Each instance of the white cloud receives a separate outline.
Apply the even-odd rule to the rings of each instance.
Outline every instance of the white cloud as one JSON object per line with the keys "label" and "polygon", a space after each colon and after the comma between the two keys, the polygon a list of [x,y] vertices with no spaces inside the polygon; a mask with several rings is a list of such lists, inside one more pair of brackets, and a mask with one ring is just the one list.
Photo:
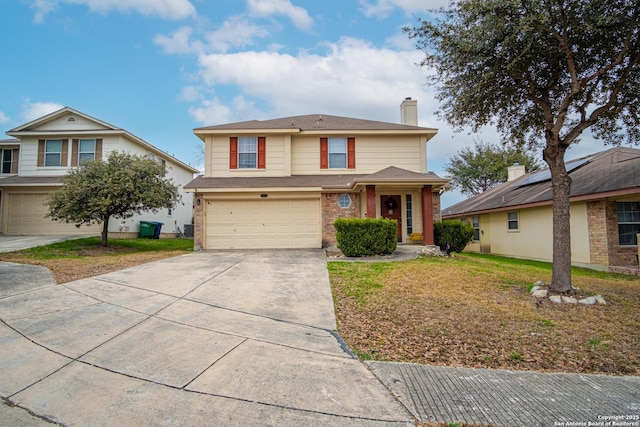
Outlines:
{"label": "white cloud", "polygon": [[11,121],[9,117],[4,112],[0,111],[0,124],[6,124],[10,122]]}
{"label": "white cloud", "polygon": [[250,14],[254,16],[267,17],[274,15],[283,15],[289,18],[298,29],[307,29],[311,28],[313,21],[306,10],[303,8],[293,5],[290,0],[248,0],[248,6]]}
{"label": "white cloud", "polygon": [[398,8],[404,11],[404,13],[408,15],[424,13],[428,10],[437,9],[448,6],[451,0],[375,0],[373,3],[368,0],[359,0],[363,13],[368,17],[385,17],[395,9]]}
{"label": "white cloud", "polygon": [[58,110],[59,110],[65,107],[60,104],[53,102],[37,102],[33,103],[28,100],[23,106],[23,110],[21,114],[21,118],[25,123],[34,120]]}
{"label": "white cloud", "polygon": [[193,31],[192,27],[181,27],[169,36],[163,35],[156,35],[153,39],[154,43],[160,46],[166,54],[177,54],[198,53],[203,51],[204,45],[198,41],[192,41],[191,38]]}
{"label": "white cloud", "polygon": [[51,12],[60,4],[70,4],[87,6],[91,10],[95,12],[107,13],[114,10],[121,12],[132,12],[139,13],[146,16],[156,16],[167,19],[177,20],[186,18],[197,14],[196,10],[189,0],[32,0],[32,7],[36,12],[34,19],[35,22],[42,22],[47,14]]}
{"label": "white cloud", "polygon": [[193,29],[190,27],[182,27],[172,33],[168,36],[164,35],[156,35],[152,41],[158,45],[168,54],[181,54],[196,53],[219,52],[225,53],[232,48],[242,48],[253,44],[255,38],[267,37],[270,33],[264,28],[253,24],[242,17],[236,16],[230,18],[223,23],[221,27],[213,31],[205,33],[203,37],[206,41],[202,41],[198,40],[193,37]]}
{"label": "white cloud", "polygon": [[404,97],[411,96],[429,102],[424,96],[424,72],[414,64],[421,58],[418,51],[395,51],[376,48],[361,40],[343,37],[339,42],[327,45],[325,55],[302,53],[295,56],[276,52],[243,52],[231,54],[218,54],[200,55],[199,62],[203,81],[207,86],[226,85],[236,85],[242,95],[261,100],[266,104],[271,117],[301,113],[323,113],[392,121],[399,121],[399,104]]}
{"label": "white cloud", "polygon": [[189,112],[196,122],[206,125],[252,120],[260,118],[262,114],[255,108],[255,104],[247,99],[243,96],[236,96],[232,101],[231,105],[227,105],[215,97],[211,100],[202,98],[200,107],[190,107]]}

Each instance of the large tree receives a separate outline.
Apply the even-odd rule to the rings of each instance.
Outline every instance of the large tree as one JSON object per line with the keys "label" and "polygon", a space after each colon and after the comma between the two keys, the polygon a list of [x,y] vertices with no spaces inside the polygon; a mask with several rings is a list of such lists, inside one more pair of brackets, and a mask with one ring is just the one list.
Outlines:
{"label": "large tree", "polygon": [[48,217],[68,223],[73,223],[77,226],[102,223],[102,246],[107,245],[109,219],[112,217],[125,219],[145,211],[156,212],[161,208],[173,208],[181,199],[176,186],[166,176],[166,167],[152,158],[113,151],[109,156],[107,161],[94,160],[85,162],[79,167],[70,170],[62,179],[64,185],[62,189],[51,194],[48,200]]}
{"label": "large tree", "polygon": [[523,148],[495,144],[475,139],[473,147],[465,146],[449,158],[448,162],[444,168],[453,188],[459,189],[465,195],[476,195],[507,181],[508,177],[508,168],[516,164],[523,165],[528,172],[534,171],[540,168],[540,163],[536,156]]}
{"label": "large tree", "polygon": [[565,168],[565,152],[586,129],[591,128],[593,135],[610,143],[637,143],[640,135],[640,69],[638,64],[640,57],[639,2],[635,0],[460,0],[435,19],[420,19],[417,27],[405,29],[426,55],[422,64],[432,70],[432,81],[437,84],[442,116],[457,129],[470,125],[476,130],[485,125],[494,125],[507,141],[534,144],[536,140],[544,140],[543,158],[550,168],[553,193],[553,269],[551,289],[560,292],[571,292],[571,259],[569,210],[571,179]]}

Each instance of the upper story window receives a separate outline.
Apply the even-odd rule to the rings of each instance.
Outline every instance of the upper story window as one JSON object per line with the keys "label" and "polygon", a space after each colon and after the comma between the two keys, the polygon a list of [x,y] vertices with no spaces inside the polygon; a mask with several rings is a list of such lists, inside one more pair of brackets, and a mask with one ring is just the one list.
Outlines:
{"label": "upper story window", "polygon": [[230,137],[230,169],[264,169],[266,166],[266,137],[258,137],[250,136],[248,137]]}
{"label": "upper story window", "polygon": [[619,243],[622,246],[633,246],[638,245],[637,234],[640,233],[640,202],[616,202],[618,221]]}
{"label": "upper story window", "polygon": [[355,138],[331,137],[333,138],[320,138],[320,169],[355,169]]}
{"label": "upper story window", "polygon": [[257,168],[257,137],[238,137],[238,168]]}
{"label": "upper story window", "polygon": [[508,226],[508,230],[511,231],[515,231],[519,230],[519,221],[518,212],[516,211],[514,212],[508,212],[508,222],[507,220]]}
{"label": "upper story window", "polygon": [[62,147],[63,143],[62,140],[45,140],[45,153],[44,166],[50,167],[61,166],[62,164]]}
{"label": "upper story window", "polygon": [[12,149],[4,149],[0,151],[2,155],[1,158],[1,166],[0,173],[4,174],[8,174],[15,173],[15,168],[13,167],[14,163],[18,159],[13,159],[14,155]]}
{"label": "upper story window", "polygon": [[329,168],[347,168],[347,142],[346,138],[328,138],[328,144]]}
{"label": "upper story window", "polygon": [[84,162],[90,160],[94,160],[96,151],[96,139],[79,139],[78,161],[80,165]]}

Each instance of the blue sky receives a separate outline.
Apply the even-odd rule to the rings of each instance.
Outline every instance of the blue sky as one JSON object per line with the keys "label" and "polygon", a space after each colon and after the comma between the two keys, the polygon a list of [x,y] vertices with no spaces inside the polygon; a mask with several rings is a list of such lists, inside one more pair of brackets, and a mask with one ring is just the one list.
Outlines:
{"label": "blue sky", "polygon": [[[417,23],[417,17],[426,17],[426,9],[444,7],[449,0],[50,0],[3,0],[0,6],[0,35],[3,64],[0,71],[0,129],[4,132],[64,106],[68,106],[122,128],[186,162],[197,165],[200,141],[191,131],[196,127],[254,119],[268,119],[292,115],[321,113],[392,122],[400,121],[399,105],[406,96],[418,100],[420,126],[439,128],[439,134],[428,143],[428,168],[444,177],[444,164],[459,148],[473,143],[474,137],[495,143],[500,140],[490,128],[475,136],[468,132],[456,133],[433,114],[439,108],[433,96],[434,89],[425,85],[426,71],[415,64],[423,57],[400,28]],[[600,150],[602,145],[584,142],[566,157],[570,158]],[[442,204],[444,208],[462,199],[457,192],[443,194]]]}

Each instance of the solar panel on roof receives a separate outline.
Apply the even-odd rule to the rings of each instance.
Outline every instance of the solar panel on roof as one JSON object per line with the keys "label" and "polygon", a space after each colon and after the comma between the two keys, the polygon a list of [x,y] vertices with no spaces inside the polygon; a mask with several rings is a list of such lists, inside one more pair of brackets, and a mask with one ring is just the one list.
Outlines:
{"label": "solar panel on roof", "polygon": [[[544,169],[544,170],[534,173],[519,184],[517,188],[538,183],[550,180],[551,178],[551,174],[549,169]],[[583,158],[566,162],[565,166],[567,171],[570,172],[575,169],[591,161],[592,157]]]}

